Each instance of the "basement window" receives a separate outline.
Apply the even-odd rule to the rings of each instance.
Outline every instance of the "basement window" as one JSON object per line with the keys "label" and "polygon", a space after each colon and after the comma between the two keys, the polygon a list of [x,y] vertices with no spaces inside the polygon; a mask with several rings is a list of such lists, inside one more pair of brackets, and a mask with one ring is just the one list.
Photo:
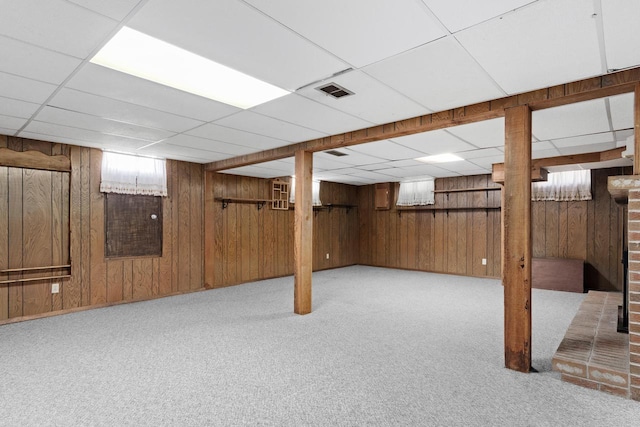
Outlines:
{"label": "basement window", "polygon": [[396,204],[398,206],[422,206],[435,204],[435,199],[434,194],[435,186],[433,178],[428,180],[413,181],[405,182],[401,182],[399,190],[398,197]]}
{"label": "basement window", "polygon": [[160,159],[123,154],[111,152],[103,152],[100,191],[107,193],[159,196],[167,196],[166,163],[165,159]]}
{"label": "basement window", "polygon": [[591,170],[576,170],[572,171],[552,172],[548,173],[547,181],[532,183],[532,201],[580,201],[592,199],[591,186]]}
{"label": "basement window", "polygon": [[[322,203],[320,199],[320,181],[315,181],[315,179],[312,183],[312,206],[322,206]],[[291,177],[290,194],[289,199],[289,203],[295,203],[295,177]]]}

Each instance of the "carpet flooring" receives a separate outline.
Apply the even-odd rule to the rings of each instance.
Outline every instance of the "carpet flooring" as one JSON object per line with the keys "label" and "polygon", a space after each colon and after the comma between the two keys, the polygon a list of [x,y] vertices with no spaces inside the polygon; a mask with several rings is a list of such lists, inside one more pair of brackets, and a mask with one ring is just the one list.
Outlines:
{"label": "carpet flooring", "polygon": [[293,314],[293,277],[279,278],[237,286],[0,326],[0,425],[5,426],[362,426],[640,426],[640,403],[565,383],[551,369],[551,359],[584,295],[540,290],[533,290],[533,365],[540,373],[522,374],[503,368],[503,290],[498,280],[482,279],[358,266],[313,273],[313,312],[305,317]]}

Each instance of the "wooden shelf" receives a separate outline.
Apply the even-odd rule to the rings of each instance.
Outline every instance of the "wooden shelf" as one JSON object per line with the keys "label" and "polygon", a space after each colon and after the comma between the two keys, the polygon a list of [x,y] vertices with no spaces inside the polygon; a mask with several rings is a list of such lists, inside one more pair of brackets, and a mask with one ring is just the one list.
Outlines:
{"label": "wooden shelf", "polygon": [[433,211],[434,215],[436,211],[456,211],[465,210],[469,211],[476,210],[500,210],[502,207],[496,207],[492,206],[488,207],[472,207],[468,206],[462,207],[439,207],[417,206],[409,206],[405,207],[396,207],[396,209],[399,213],[403,211],[420,211],[424,210]]}
{"label": "wooden shelf", "polygon": [[467,192],[488,191],[496,191],[501,190],[501,187],[488,187],[484,188],[463,188],[459,189],[441,190],[434,190],[434,193],[446,193]]}
{"label": "wooden shelf", "polygon": [[270,199],[264,199],[242,198],[238,198],[226,197],[224,198],[214,198],[214,200],[222,203],[222,208],[224,209],[228,207],[229,203],[247,203],[256,204],[259,211],[265,204],[273,201]]}

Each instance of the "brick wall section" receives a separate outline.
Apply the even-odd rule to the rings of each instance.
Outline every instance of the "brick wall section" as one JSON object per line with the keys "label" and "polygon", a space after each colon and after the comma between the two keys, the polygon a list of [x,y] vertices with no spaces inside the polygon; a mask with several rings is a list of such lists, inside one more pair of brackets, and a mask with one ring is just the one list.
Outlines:
{"label": "brick wall section", "polygon": [[630,370],[630,397],[635,400],[640,401],[640,189],[629,191],[628,219],[629,257],[629,348]]}

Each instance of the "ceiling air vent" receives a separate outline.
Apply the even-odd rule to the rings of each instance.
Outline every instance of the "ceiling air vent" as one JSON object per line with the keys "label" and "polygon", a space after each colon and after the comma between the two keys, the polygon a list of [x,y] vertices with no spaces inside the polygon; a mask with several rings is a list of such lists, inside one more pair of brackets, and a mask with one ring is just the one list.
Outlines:
{"label": "ceiling air vent", "polygon": [[328,154],[339,157],[343,156],[347,156],[349,154],[345,153],[335,150],[329,150],[324,152],[327,154]]}
{"label": "ceiling air vent", "polygon": [[334,83],[329,83],[322,86],[315,88],[321,91],[336,98],[340,98],[346,96],[353,95],[354,93]]}

